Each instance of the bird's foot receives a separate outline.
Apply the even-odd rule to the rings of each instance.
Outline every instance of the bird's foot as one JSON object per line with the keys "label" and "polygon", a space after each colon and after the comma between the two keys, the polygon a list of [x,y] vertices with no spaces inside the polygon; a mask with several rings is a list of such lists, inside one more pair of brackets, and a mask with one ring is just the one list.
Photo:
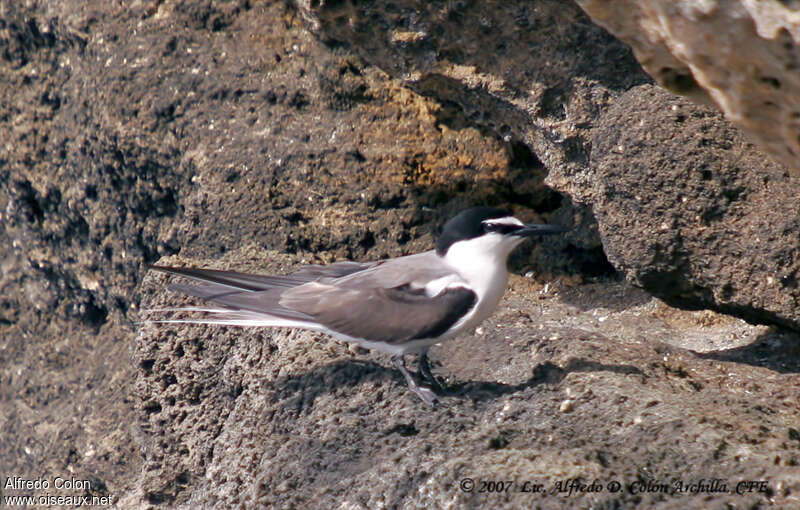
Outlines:
{"label": "bird's foot", "polygon": [[434,406],[440,401],[434,389],[426,385],[422,385],[418,383],[407,369],[405,365],[405,361],[404,356],[400,355],[393,358],[394,363],[403,375],[406,381],[410,391],[417,395],[422,401],[429,405]]}
{"label": "bird's foot", "polygon": [[426,351],[419,354],[418,363],[419,371],[425,381],[429,383],[432,388],[436,391],[439,392],[443,391],[443,388],[434,375],[432,374],[427,355]]}
{"label": "bird's foot", "polygon": [[409,389],[419,397],[422,401],[431,406],[436,406],[440,401],[437,394],[433,389],[419,384],[413,386],[409,385]]}

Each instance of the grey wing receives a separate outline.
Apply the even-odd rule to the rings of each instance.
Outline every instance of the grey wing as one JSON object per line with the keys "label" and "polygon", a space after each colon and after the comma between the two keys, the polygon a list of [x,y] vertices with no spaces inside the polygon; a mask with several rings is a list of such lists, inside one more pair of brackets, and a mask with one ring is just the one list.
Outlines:
{"label": "grey wing", "polygon": [[[429,281],[448,274],[448,269],[439,264],[434,251],[382,261],[360,263],[348,261],[335,263],[328,265],[307,265],[288,275],[282,276],[262,275],[230,271],[180,267],[150,266],[150,269],[191,278],[204,283],[204,285],[173,285],[173,289],[204,299],[209,299],[217,295],[229,294],[231,290],[260,291],[276,288],[289,288],[296,287],[318,280],[344,287],[372,287],[392,288],[408,283],[414,286],[422,286]],[[416,279],[408,280],[408,274],[414,274]]]}
{"label": "grey wing", "polygon": [[314,318],[307,314],[282,305],[280,301],[282,292],[286,289],[269,289],[269,290],[253,292],[241,291],[236,291],[225,294],[215,295],[206,299],[212,302],[223,306],[232,310],[254,312],[258,314],[285,319],[296,320],[306,322],[313,322]]}
{"label": "grey wing", "polygon": [[350,275],[373,267],[381,263],[379,262],[368,262],[364,263],[348,261],[334,263],[329,265],[307,265],[302,267],[296,272],[289,275],[295,278],[304,278],[306,282],[315,280],[321,278],[338,278]]}
{"label": "grey wing", "polygon": [[318,323],[351,337],[395,342],[439,336],[473,307],[476,300],[474,292],[464,288],[447,289],[433,297],[426,296],[423,289],[426,282],[452,273],[434,259],[433,251],[419,254],[384,261],[363,263],[341,262],[325,266],[308,265],[287,276],[271,276],[209,269],[150,266],[154,270],[185,276],[204,283],[199,285],[171,284],[172,289],[209,301],[233,311],[244,311],[286,319]]}
{"label": "grey wing", "polygon": [[364,289],[344,288],[315,283],[283,292],[280,302],[281,306],[312,316],[315,321],[336,332],[355,338],[396,343],[439,336],[466,314],[475,304],[478,298],[472,290],[462,287],[447,288],[432,298],[426,295],[423,289],[414,289],[407,285],[391,288],[372,288]]}
{"label": "grey wing", "polygon": [[[195,287],[204,289],[203,294],[189,293],[200,297],[207,297],[216,289],[223,293],[225,288],[248,291],[261,291],[278,287],[287,288],[305,284],[322,277],[336,278],[349,275],[374,266],[375,262],[367,263],[341,262],[326,266],[312,265],[304,266],[294,273],[284,276],[272,276],[210,269],[157,266],[149,266],[153,270],[175,274],[201,281],[209,285]],[[186,286],[182,286],[181,291],[185,291]]]}
{"label": "grey wing", "polygon": [[354,289],[365,288],[381,288],[388,289],[406,286],[413,288],[423,288],[431,281],[454,274],[452,268],[442,263],[440,258],[432,251],[422,253],[380,261],[360,271],[351,273],[335,279],[321,279],[320,282],[329,283],[337,287]]}
{"label": "grey wing", "polygon": [[306,322],[313,321],[313,317],[303,313],[285,307],[280,304],[281,294],[286,288],[276,288],[259,291],[235,290],[219,284],[212,283],[205,285],[169,284],[170,289],[203,299],[232,311],[245,311],[283,319],[297,320]]}
{"label": "grey wing", "polygon": [[231,310],[244,310],[286,319],[309,321],[314,319],[306,314],[282,306],[279,302],[282,290],[306,284],[321,277],[342,277],[372,267],[375,263],[340,262],[325,266],[311,265],[305,266],[296,272],[286,276],[272,276],[219,270],[157,266],[150,266],[150,269],[183,276],[202,282],[204,284],[170,284],[169,287],[173,290],[206,300]]}

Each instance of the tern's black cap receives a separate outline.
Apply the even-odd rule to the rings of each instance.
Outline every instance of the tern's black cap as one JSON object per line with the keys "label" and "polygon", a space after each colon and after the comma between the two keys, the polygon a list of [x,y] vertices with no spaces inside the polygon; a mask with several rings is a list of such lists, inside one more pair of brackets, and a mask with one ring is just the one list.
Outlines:
{"label": "tern's black cap", "polygon": [[485,232],[483,224],[484,220],[494,219],[512,216],[507,210],[485,206],[479,206],[464,210],[446,222],[443,228],[442,233],[437,242],[436,249],[437,253],[441,256],[447,253],[450,246],[456,242],[471,239],[483,235]]}

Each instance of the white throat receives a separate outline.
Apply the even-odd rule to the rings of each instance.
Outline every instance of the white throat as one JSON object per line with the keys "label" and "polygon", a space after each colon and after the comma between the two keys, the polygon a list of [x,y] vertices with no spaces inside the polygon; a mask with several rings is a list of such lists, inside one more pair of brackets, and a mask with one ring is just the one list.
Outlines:
{"label": "white throat", "polygon": [[445,261],[471,283],[483,280],[495,274],[507,274],[506,266],[508,257],[512,250],[522,242],[523,238],[506,236],[499,234],[487,234],[476,238],[456,242],[450,246],[444,257]]}
{"label": "white throat", "polygon": [[449,247],[444,259],[466,282],[476,293],[478,298],[474,313],[470,318],[468,327],[473,327],[492,314],[503,295],[508,281],[507,259],[512,250],[522,242],[523,238],[514,238],[497,234],[488,234],[473,239],[457,242]]}

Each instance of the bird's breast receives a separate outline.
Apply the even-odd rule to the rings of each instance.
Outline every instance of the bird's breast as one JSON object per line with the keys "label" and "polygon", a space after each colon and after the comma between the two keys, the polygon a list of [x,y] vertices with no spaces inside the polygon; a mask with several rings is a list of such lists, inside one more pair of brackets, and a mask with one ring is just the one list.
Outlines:
{"label": "bird's breast", "polygon": [[477,326],[486,319],[493,314],[504,294],[508,280],[508,275],[507,271],[488,271],[478,277],[467,279],[468,285],[477,295],[478,299],[472,310],[457,323],[453,329],[453,336],[469,330]]}

